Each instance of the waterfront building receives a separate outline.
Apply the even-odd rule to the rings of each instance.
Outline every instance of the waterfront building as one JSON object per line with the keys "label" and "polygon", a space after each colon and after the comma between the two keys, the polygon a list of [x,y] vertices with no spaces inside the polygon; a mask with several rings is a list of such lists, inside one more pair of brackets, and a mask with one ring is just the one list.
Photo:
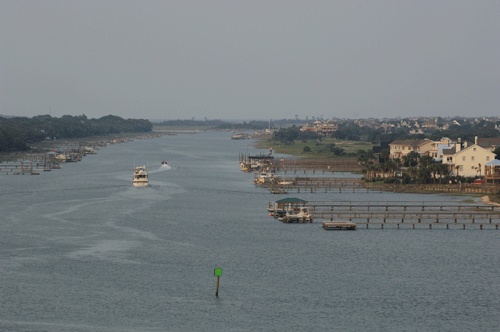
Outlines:
{"label": "waterfront building", "polygon": [[417,152],[420,155],[428,155],[428,153],[432,148],[434,142],[429,139],[416,140],[412,139],[405,139],[403,140],[396,140],[389,144],[390,148],[390,158],[392,159],[401,158],[413,151]]}
{"label": "waterfront building", "polygon": [[485,164],[495,159],[495,155],[490,149],[486,149],[476,144],[471,145],[462,149],[461,143],[459,141],[453,149],[443,150],[443,157],[442,161],[444,164],[448,164],[450,169],[454,175],[469,177],[483,176],[485,173]]}

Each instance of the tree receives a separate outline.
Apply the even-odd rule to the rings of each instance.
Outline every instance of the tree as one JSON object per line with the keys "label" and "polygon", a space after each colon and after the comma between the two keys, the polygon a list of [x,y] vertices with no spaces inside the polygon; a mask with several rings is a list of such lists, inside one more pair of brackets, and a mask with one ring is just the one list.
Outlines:
{"label": "tree", "polygon": [[374,175],[379,173],[381,170],[381,166],[379,165],[374,165],[373,168]]}
{"label": "tree", "polygon": [[445,177],[449,176],[450,172],[448,165],[441,163],[440,164],[436,164],[437,166],[437,171],[440,177],[440,184],[442,184],[442,180],[444,176]]}
{"label": "tree", "polygon": [[495,159],[500,160],[500,147],[496,147],[492,152],[496,155]]}
{"label": "tree", "polygon": [[114,133],[127,132],[147,132],[152,131],[152,125],[148,120],[140,119],[123,119],[117,116],[110,115],[102,117],[98,119],[88,119],[85,115],[79,116],[75,116],[65,115],[60,118],[51,117],[50,115],[40,115],[32,118],[22,117],[17,117],[5,119],[0,118],[0,131],[3,133],[0,136],[0,151],[17,151],[26,150],[29,148],[27,144],[41,141],[47,137],[70,138],[79,138],[89,136],[102,136]]}
{"label": "tree", "polygon": [[412,166],[407,169],[407,173],[410,177],[411,179],[415,179],[418,173],[418,169]]}
{"label": "tree", "polygon": [[423,166],[421,167],[426,167],[430,165],[434,162],[432,157],[425,155],[427,156],[421,156],[419,159],[419,165]]}
{"label": "tree", "polygon": [[338,147],[330,147],[330,151],[333,152],[334,155],[339,156],[344,154],[345,152],[346,151],[342,148]]}
{"label": "tree", "polygon": [[393,159],[393,160],[397,168],[396,169],[396,170],[400,170],[401,168],[402,163],[400,158],[397,158]]}
{"label": "tree", "polygon": [[380,152],[380,156],[381,160],[385,161],[389,159],[390,154],[390,150],[388,149],[382,149]]}
{"label": "tree", "polygon": [[419,156],[417,152],[413,151],[402,157],[402,161],[403,161],[405,167],[408,167],[415,166],[418,164],[418,160]]}
{"label": "tree", "polygon": [[393,160],[389,160],[385,163],[388,170],[391,174],[391,177],[394,177],[395,173],[395,172],[398,168],[396,164]]}
{"label": "tree", "polygon": [[433,163],[427,166],[427,167],[429,171],[432,174],[433,184],[437,183],[436,182],[436,178],[438,174],[438,164]]}
{"label": "tree", "polygon": [[358,156],[357,161],[363,166],[367,164],[368,160],[367,156],[364,150],[361,149],[357,151]]}
{"label": "tree", "polygon": [[418,169],[417,176],[419,180],[422,183],[428,183],[431,177],[430,173],[432,172],[426,167],[419,167]]}

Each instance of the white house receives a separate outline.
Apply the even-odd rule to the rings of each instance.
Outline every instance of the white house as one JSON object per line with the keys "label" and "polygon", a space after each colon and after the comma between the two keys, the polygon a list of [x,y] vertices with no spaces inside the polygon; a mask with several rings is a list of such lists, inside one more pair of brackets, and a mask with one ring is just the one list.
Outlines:
{"label": "white house", "polygon": [[491,152],[491,150],[483,148],[476,144],[474,144],[463,149],[462,149],[457,145],[455,153],[452,156],[448,155],[447,158],[443,158],[443,163],[451,165],[451,169],[455,175],[466,176],[464,177],[484,176],[485,172],[485,164],[495,159],[495,154]]}

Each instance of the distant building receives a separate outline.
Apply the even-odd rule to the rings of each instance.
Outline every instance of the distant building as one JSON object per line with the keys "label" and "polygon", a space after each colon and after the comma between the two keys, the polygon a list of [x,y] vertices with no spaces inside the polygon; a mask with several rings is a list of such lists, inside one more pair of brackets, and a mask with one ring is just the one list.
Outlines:
{"label": "distant building", "polygon": [[428,155],[428,151],[430,151],[434,142],[428,139],[417,140],[409,139],[403,140],[396,140],[389,144],[390,148],[390,158],[392,159],[401,158],[413,151],[421,155]]}
{"label": "distant building", "polygon": [[338,125],[336,121],[335,120],[331,120],[329,121],[316,121],[311,125],[307,124],[301,127],[299,131],[310,131],[315,132],[320,135],[330,135],[334,132],[338,130]]}

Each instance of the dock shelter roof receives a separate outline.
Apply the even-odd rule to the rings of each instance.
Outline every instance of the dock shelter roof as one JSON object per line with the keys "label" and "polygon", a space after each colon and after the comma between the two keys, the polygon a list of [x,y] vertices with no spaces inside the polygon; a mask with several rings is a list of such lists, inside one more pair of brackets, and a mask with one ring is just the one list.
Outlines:
{"label": "dock shelter roof", "polygon": [[276,203],[307,203],[307,201],[301,199],[295,198],[287,198],[283,199],[276,201]]}
{"label": "dock shelter roof", "polygon": [[493,160],[485,164],[485,165],[490,166],[500,166],[500,160],[494,159]]}

